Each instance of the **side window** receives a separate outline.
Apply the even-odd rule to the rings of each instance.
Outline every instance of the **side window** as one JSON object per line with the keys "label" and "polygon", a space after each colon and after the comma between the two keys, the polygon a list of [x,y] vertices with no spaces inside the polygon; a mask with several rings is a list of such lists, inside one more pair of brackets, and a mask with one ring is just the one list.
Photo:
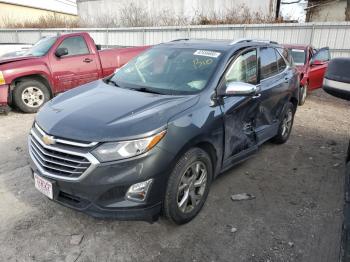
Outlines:
{"label": "side window", "polygon": [[66,56],[78,55],[89,54],[89,51],[85,41],[83,37],[79,36],[75,37],[71,37],[67,38],[60,44],[58,48],[67,48],[68,52],[68,55]]}
{"label": "side window", "polygon": [[254,50],[250,50],[242,54],[237,58],[235,60],[231,65],[225,76],[226,83],[227,82],[243,82],[252,84],[256,84],[257,82],[257,52],[255,48]]}
{"label": "side window", "polygon": [[325,62],[330,60],[330,56],[329,49],[327,48],[323,48],[325,49],[321,49],[317,52],[316,53],[313,57],[314,62],[316,60],[322,61],[320,62]]}
{"label": "side window", "polygon": [[287,66],[283,58],[277,50],[276,51],[277,60],[278,68],[278,72],[281,72],[285,70]]}
{"label": "side window", "polygon": [[276,57],[276,53],[274,48],[261,48],[260,56],[261,66],[261,78],[262,80],[272,76],[278,73],[278,69]]}
{"label": "side window", "polygon": [[292,66],[294,63],[291,53],[291,50],[290,50],[286,48],[277,48],[277,50],[278,50],[281,55],[282,53],[282,55],[289,64],[290,65]]}

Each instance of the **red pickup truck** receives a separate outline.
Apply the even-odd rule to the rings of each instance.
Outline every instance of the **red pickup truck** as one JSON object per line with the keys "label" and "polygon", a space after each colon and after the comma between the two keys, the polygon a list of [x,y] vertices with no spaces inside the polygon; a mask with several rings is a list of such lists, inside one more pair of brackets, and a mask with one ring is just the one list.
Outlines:
{"label": "red pickup truck", "polygon": [[308,91],[310,91],[322,87],[323,79],[330,59],[330,55],[329,48],[325,47],[320,49],[316,49],[309,45],[283,45],[290,50],[295,64],[300,74],[300,81],[301,85],[299,101],[299,105],[303,105],[306,99]]}
{"label": "red pickup truck", "polygon": [[22,112],[32,113],[37,111],[44,103],[57,94],[86,83],[108,76],[135,56],[149,47],[118,48],[102,50],[96,45],[88,33],[81,32],[56,36],[44,37],[31,48],[19,57],[7,58],[0,59],[0,106],[5,106],[9,105],[18,107]]}

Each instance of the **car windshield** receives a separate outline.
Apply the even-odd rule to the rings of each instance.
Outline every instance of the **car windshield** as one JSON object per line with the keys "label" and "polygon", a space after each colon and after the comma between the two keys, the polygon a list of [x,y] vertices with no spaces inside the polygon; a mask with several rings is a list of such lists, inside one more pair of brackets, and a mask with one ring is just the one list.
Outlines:
{"label": "car windshield", "polygon": [[295,65],[304,65],[306,60],[306,54],[305,50],[297,49],[292,49],[291,52],[294,62]]}
{"label": "car windshield", "polygon": [[114,75],[109,81],[123,88],[135,89],[135,90],[165,94],[192,94],[204,89],[217,66],[219,60],[222,56],[220,52],[208,50],[201,50],[186,48],[164,48],[159,47],[148,50],[125,65],[118,71]]}
{"label": "car windshield", "polygon": [[27,56],[37,56],[37,57],[45,55],[55,42],[57,38],[58,37],[45,37],[40,40],[35,44],[28,50],[22,55]]}

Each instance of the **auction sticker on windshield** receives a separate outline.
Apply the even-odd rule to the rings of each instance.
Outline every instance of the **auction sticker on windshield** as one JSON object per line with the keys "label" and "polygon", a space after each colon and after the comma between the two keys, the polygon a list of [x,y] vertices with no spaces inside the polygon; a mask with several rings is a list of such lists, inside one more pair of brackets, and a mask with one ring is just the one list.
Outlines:
{"label": "auction sticker on windshield", "polygon": [[217,58],[221,53],[213,51],[205,50],[196,50],[194,53],[194,55],[203,56]]}
{"label": "auction sticker on windshield", "polygon": [[34,172],[34,177],[35,185],[36,189],[51,199],[53,199],[53,190],[52,183],[49,181],[41,177],[35,173]]}

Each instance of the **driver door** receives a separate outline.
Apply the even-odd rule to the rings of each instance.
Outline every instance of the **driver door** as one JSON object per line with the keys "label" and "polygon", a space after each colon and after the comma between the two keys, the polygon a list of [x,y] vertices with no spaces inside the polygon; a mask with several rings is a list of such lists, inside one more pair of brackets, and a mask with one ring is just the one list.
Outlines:
{"label": "driver door", "polygon": [[[223,98],[222,110],[224,119],[225,138],[224,145],[224,160],[230,160],[230,158],[250,149],[256,147],[255,122],[259,107],[259,101],[258,96],[254,97],[250,96],[227,96]],[[257,50],[254,48],[242,52],[233,60],[226,71],[220,88],[226,88],[227,84],[231,82],[243,82],[256,85],[257,81],[258,67]]]}
{"label": "driver door", "polygon": [[308,75],[309,75],[309,86],[310,90],[320,88],[322,87],[323,80],[325,73],[326,70],[328,66],[328,63],[330,59],[330,54],[329,49],[330,48],[326,47],[317,51],[312,57],[310,63],[310,67]]}

